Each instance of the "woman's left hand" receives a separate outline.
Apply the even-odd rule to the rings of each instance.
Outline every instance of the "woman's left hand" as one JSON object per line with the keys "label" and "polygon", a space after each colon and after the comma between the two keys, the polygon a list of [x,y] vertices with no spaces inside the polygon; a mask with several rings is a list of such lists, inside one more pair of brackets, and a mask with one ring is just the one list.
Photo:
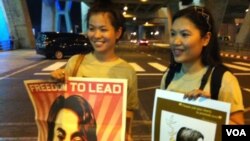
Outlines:
{"label": "woman's left hand", "polygon": [[195,89],[195,90],[189,92],[184,95],[184,99],[188,98],[189,100],[194,99],[194,100],[197,99],[197,98],[202,96],[203,97],[210,98],[211,97],[210,93],[204,91],[199,89]]}

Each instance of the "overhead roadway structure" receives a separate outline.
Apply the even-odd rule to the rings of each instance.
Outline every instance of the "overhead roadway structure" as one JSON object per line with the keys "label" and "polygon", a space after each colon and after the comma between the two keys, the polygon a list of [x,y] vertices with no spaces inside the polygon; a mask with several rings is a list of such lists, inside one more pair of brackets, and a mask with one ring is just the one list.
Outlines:
{"label": "overhead roadway structure", "polygon": [[[119,6],[122,10],[124,6],[128,7],[126,14],[133,15],[127,19],[127,24],[130,26],[138,26],[138,33],[143,33],[144,25],[150,25],[161,26],[164,30],[164,35],[161,39],[168,39],[167,35],[168,30],[170,26],[171,20],[171,15],[179,10],[180,2],[181,0],[147,0],[146,2],[142,2],[142,0],[111,0]],[[222,22],[225,23],[238,24],[240,28],[237,34],[236,42],[243,43],[249,42],[249,34],[250,30],[249,26],[249,12],[246,12],[246,10],[249,6],[249,0],[193,0],[194,3],[198,1],[209,9],[215,18],[216,26],[218,29]],[[26,0],[0,0],[4,8],[5,20],[7,20],[3,22],[8,23],[9,35],[17,40],[16,42],[19,47],[16,48],[30,48],[34,47],[35,42],[34,37],[32,31],[32,25],[30,20],[29,13],[26,2]],[[55,23],[57,15],[55,11],[55,0],[42,0],[42,16],[41,31],[54,31],[58,30]],[[84,3],[85,8],[82,12],[82,22],[87,11],[87,7],[93,4],[94,0],[71,0],[73,2],[80,2]],[[70,12],[70,6],[69,9],[65,11],[59,11],[63,16],[67,17],[67,12]],[[69,21],[67,31],[72,30],[72,26]],[[58,0],[61,2],[70,1],[70,0]],[[136,17],[136,20],[133,20],[133,17]],[[140,38],[144,37],[140,35]],[[85,23],[83,22],[86,26],[86,20]],[[148,24],[144,24],[147,22]],[[83,31],[87,29],[85,28]]]}

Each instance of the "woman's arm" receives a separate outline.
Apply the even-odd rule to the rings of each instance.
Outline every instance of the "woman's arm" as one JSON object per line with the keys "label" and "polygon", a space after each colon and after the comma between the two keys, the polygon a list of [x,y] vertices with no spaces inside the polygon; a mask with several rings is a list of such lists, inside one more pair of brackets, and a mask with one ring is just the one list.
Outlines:
{"label": "woman's arm", "polygon": [[239,125],[244,124],[244,108],[242,94],[239,83],[236,77],[230,72],[225,72],[223,76],[222,83],[220,91],[219,100],[230,103],[231,105],[231,109],[230,120],[229,124],[235,125]]}
{"label": "woman's arm", "polygon": [[134,113],[139,107],[138,91],[137,86],[137,79],[136,72],[131,68],[132,71],[129,73],[127,74],[130,74],[128,78],[128,94],[127,105],[126,122],[126,136],[125,140],[128,141],[132,141],[132,123],[134,115]]}
{"label": "woman's arm", "polygon": [[244,120],[244,112],[243,111],[239,111],[237,112],[231,113],[230,118],[230,120],[229,124],[232,125],[243,125],[245,123]]}
{"label": "woman's arm", "polygon": [[79,57],[79,55],[75,55],[71,57],[68,61],[65,67],[66,68],[60,69],[58,69],[52,72],[51,73],[51,78],[56,79],[54,80],[65,81],[70,75],[70,73],[71,75],[76,64],[77,60]]}
{"label": "woman's arm", "polygon": [[126,135],[125,140],[128,141],[132,141],[132,123],[134,115],[133,111],[131,111],[127,110],[126,117]]}

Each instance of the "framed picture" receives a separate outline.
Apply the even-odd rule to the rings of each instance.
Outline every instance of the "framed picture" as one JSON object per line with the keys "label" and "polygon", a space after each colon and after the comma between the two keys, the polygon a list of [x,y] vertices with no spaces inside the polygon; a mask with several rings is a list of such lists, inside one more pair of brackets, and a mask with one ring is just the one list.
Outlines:
{"label": "framed picture", "polygon": [[230,110],[230,104],[223,102],[205,98],[201,97],[195,100],[184,99],[184,94],[163,90],[157,89],[154,102],[153,119],[152,124],[152,141],[183,141],[187,140],[192,141],[221,141],[221,129],[223,124],[228,124],[229,120]]}

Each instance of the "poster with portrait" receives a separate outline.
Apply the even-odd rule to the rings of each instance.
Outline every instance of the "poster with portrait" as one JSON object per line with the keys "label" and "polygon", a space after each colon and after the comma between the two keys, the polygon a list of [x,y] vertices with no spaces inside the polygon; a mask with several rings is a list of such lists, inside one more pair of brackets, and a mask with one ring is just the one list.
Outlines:
{"label": "poster with portrait", "polygon": [[231,104],[202,97],[195,100],[191,100],[185,99],[183,94],[169,91],[165,90],[161,90],[157,89],[155,94],[153,114],[152,127],[152,141],[183,141],[187,140],[192,141],[221,141],[221,129],[223,124],[229,124],[230,106]]}
{"label": "poster with portrait", "polygon": [[30,99],[31,99],[35,113],[35,119],[38,130],[38,141],[57,141],[61,140],[70,141],[125,141],[125,135],[126,108],[127,98],[127,80],[121,79],[79,78],[73,77],[66,82],[66,84],[48,80],[28,80],[24,82]]}

